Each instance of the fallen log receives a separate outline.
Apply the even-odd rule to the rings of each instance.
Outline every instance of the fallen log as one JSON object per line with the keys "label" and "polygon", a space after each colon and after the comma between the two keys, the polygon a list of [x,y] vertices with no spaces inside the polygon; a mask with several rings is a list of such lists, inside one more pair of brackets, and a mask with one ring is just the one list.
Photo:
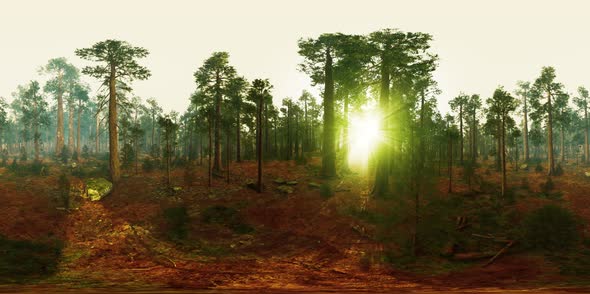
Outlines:
{"label": "fallen log", "polygon": [[514,241],[510,241],[510,242],[493,256],[487,263],[482,266],[485,267],[491,264],[500,256],[514,244]]}
{"label": "fallen log", "polygon": [[465,253],[457,253],[452,256],[452,259],[458,261],[467,261],[483,259],[488,258],[493,256],[495,254],[492,252],[467,252]]}

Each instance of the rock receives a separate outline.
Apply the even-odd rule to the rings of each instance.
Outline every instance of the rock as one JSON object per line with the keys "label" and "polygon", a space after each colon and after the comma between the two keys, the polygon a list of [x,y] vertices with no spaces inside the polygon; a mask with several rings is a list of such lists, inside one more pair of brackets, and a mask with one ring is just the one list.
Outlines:
{"label": "rock", "polygon": [[113,184],[107,180],[103,178],[91,178],[86,181],[86,185],[88,198],[92,201],[97,201],[108,195],[112,190]]}
{"label": "rock", "polygon": [[528,170],[528,164],[521,164],[519,168],[522,170]]}
{"label": "rock", "polygon": [[294,189],[292,187],[285,185],[281,185],[277,187],[277,190],[284,194],[290,194],[294,192]]}
{"label": "rock", "polygon": [[279,184],[281,185],[286,183],[286,180],[282,178],[276,178],[274,181],[274,183]]}
{"label": "rock", "polygon": [[287,180],[286,185],[294,186],[292,185],[296,185],[299,183],[296,181],[288,181]]}
{"label": "rock", "polygon": [[318,183],[314,182],[309,182],[308,185],[311,188],[318,188],[318,189],[322,186]]}
{"label": "rock", "polygon": [[584,173],[586,177],[590,177],[590,172],[587,171]]}
{"label": "rock", "polygon": [[176,186],[172,187],[172,190],[176,192],[182,191],[183,189],[183,188],[179,186]]}

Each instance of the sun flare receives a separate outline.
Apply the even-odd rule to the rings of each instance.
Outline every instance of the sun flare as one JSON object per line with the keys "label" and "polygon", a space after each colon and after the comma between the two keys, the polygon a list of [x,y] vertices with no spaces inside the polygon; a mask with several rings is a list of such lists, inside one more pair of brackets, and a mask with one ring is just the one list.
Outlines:
{"label": "sun flare", "polygon": [[370,155],[375,149],[378,143],[381,139],[380,124],[378,115],[366,113],[361,115],[354,115],[349,118],[349,135],[348,139],[349,143],[349,147],[348,158],[349,164],[364,168],[367,166]]}

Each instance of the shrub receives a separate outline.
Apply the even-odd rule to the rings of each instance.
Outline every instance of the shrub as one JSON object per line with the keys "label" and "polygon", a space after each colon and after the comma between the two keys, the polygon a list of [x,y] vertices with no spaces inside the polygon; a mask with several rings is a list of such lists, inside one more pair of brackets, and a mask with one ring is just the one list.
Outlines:
{"label": "shrub", "polygon": [[83,158],[87,160],[89,159],[90,155],[89,151],[89,147],[86,145],[84,145],[82,149],[82,158]]}
{"label": "shrub", "polygon": [[69,157],[69,152],[68,148],[64,147],[63,147],[60,154],[60,161],[61,159],[62,163],[67,164],[68,160],[70,156]]}
{"label": "shrub", "polygon": [[156,168],[157,164],[157,160],[153,160],[149,158],[146,158],[143,160],[142,167],[145,172],[150,172],[154,170]]}
{"label": "shrub", "polygon": [[551,177],[548,177],[544,184],[543,182],[540,187],[542,193],[547,194],[553,190],[554,188],[554,184],[552,181]]}
{"label": "shrub", "polygon": [[27,159],[27,152],[24,146],[20,148],[20,160],[22,161],[26,161]]}
{"label": "shrub", "polygon": [[524,238],[527,245],[531,247],[549,250],[556,250],[569,248],[578,240],[577,227],[577,221],[575,215],[567,209],[556,205],[549,204],[529,214],[524,221]]}
{"label": "shrub", "polygon": [[166,221],[167,229],[167,233],[170,238],[176,240],[182,240],[187,238],[188,234],[188,225],[190,220],[185,206],[178,206],[174,207],[168,208],[164,210],[164,217]]}
{"label": "shrub", "polygon": [[556,167],[555,168],[554,174],[555,176],[559,176],[563,175],[564,171],[561,165],[561,164],[558,163]]}
{"label": "shrub", "polygon": [[194,164],[192,163],[187,163],[184,169],[184,181],[187,186],[189,186],[193,184],[197,177],[196,168]]}
{"label": "shrub", "polygon": [[17,172],[19,168],[17,161],[17,158],[15,157],[12,162],[9,168],[10,171],[13,172]]}
{"label": "shrub", "polygon": [[75,151],[72,153],[72,157],[71,159],[75,161],[78,161],[79,158],[78,153],[79,152]]}
{"label": "shrub", "polygon": [[45,164],[44,164],[39,160],[34,160],[29,167],[29,170],[31,174],[38,175],[46,175],[47,173],[48,166]]}
{"label": "shrub", "polygon": [[320,196],[325,199],[327,199],[333,196],[334,194],[334,192],[330,184],[326,183],[322,183],[320,186]]}
{"label": "shrub", "polygon": [[535,172],[540,173],[542,173],[544,169],[542,165],[539,163],[538,163],[535,168]]}
{"label": "shrub", "polygon": [[219,224],[226,226],[235,232],[241,234],[252,232],[254,229],[243,221],[237,210],[233,208],[220,205],[216,205],[207,208],[203,211],[202,216],[202,220],[204,223]]}

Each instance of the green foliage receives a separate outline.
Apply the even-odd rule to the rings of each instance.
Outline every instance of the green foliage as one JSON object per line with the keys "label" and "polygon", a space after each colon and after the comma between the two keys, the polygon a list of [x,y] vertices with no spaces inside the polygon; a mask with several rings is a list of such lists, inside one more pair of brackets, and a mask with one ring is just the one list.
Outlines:
{"label": "green foliage", "polygon": [[60,154],[60,160],[63,162],[61,163],[67,164],[70,157],[70,153],[68,149],[69,148],[63,147]]}
{"label": "green foliage", "polygon": [[86,145],[84,145],[82,149],[82,158],[83,158],[87,160],[90,158],[89,147]]}
{"label": "green foliage", "polygon": [[34,175],[47,175],[48,171],[48,165],[39,160],[35,160],[30,164],[29,169],[30,173]]}
{"label": "green foliage", "polygon": [[24,146],[20,148],[20,161],[24,162],[27,161],[28,158],[26,149]]}
{"label": "green foliage", "polygon": [[72,152],[72,157],[71,159],[75,161],[78,161],[79,160],[79,156],[77,151],[75,149],[73,153]]}
{"label": "green foliage", "polygon": [[164,216],[166,223],[166,232],[169,237],[174,240],[185,240],[188,236],[188,231],[190,220],[188,215],[186,206],[179,206],[168,208],[164,210]]}
{"label": "green foliage", "polygon": [[552,177],[547,177],[547,180],[543,183],[541,184],[540,188],[542,193],[547,194],[549,194],[554,188],[554,184],[551,178]]}
{"label": "green foliage", "polygon": [[58,243],[52,244],[39,243],[25,240],[10,240],[0,235],[0,263],[0,282],[5,283],[10,283],[28,281],[45,277],[54,273],[57,269],[59,258],[61,254],[62,245]]}
{"label": "green foliage", "polygon": [[334,196],[334,192],[332,188],[331,184],[327,183],[322,183],[320,186],[320,196],[325,199],[332,198],[330,197]]}
{"label": "green foliage", "polygon": [[556,176],[560,176],[564,174],[564,171],[562,166],[561,163],[558,163],[555,168],[554,175]]}
{"label": "green foliage", "polygon": [[151,172],[155,170],[155,169],[159,167],[159,161],[156,159],[154,159],[147,157],[145,159],[144,157],[142,164],[142,168],[144,172]]}
{"label": "green foliage", "polygon": [[235,232],[235,233],[244,234],[252,232],[254,229],[250,225],[246,224],[242,218],[237,210],[233,208],[220,205],[216,205],[206,208],[202,213],[202,220],[204,223],[215,224],[220,224],[225,226],[229,228]]}
{"label": "green foliage", "polygon": [[134,161],[135,157],[135,151],[133,147],[130,143],[125,143],[122,149],[122,162],[121,162],[123,167],[128,167],[132,165]]}
{"label": "green foliage", "polygon": [[578,221],[575,215],[569,210],[560,206],[549,204],[529,214],[524,221],[524,242],[530,247],[555,251],[564,250],[576,244],[579,238],[577,229]]}

